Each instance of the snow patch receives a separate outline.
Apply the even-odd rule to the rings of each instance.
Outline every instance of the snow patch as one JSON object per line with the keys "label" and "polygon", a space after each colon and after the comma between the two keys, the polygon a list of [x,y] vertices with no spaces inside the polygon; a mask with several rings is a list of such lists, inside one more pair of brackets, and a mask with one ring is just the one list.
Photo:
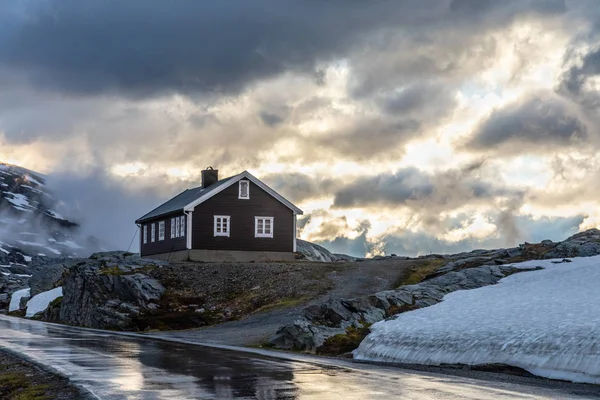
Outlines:
{"label": "snow patch", "polygon": [[[30,211],[31,206],[29,200],[25,195],[17,193],[8,192],[3,192],[8,195],[10,195],[4,198],[11,203],[17,209],[23,211]],[[12,196],[12,198],[10,197],[9,196]]]}
{"label": "snow patch", "polygon": [[63,296],[62,287],[58,287],[48,291],[40,293],[32,298],[28,301],[27,306],[26,317],[30,318],[34,316],[38,313],[46,310],[51,302],[58,298]]}
{"label": "snow patch", "polygon": [[395,319],[376,323],[370,327],[371,332],[354,353],[355,359],[382,362],[431,365],[450,364],[476,365],[498,363],[520,367],[534,374],[549,378],[600,384],[600,297],[600,256],[584,258],[573,258],[571,263],[553,263],[553,260],[531,261],[513,265],[518,268],[541,266],[543,270],[519,273],[503,279],[496,285],[448,294],[442,302],[433,306],[400,314]]}
{"label": "snow patch", "polygon": [[30,294],[30,288],[26,288],[15,292],[12,294],[9,306],[9,312],[15,311],[19,309],[19,305],[22,298],[24,297],[28,297]]}

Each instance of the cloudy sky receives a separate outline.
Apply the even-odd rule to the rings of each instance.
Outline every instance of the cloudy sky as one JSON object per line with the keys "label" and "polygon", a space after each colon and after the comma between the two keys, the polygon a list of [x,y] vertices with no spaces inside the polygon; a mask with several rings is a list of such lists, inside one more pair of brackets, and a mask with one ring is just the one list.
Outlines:
{"label": "cloudy sky", "polygon": [[595,0],[395,0],[261,0],[179,1],[137,0],[119,1],[23,0],[3,3],[0,9],[0,160],[45,173],[62,202],[63,213],[82,222],[89,232],[126,248],[135,230],[133,220],[183,189],[198,185],[200,169],[212,164],[224,177],[247,169],[304,209],[300,237],[323,244],[334,251],[357,255],[388,253],[413,255],[513,245],[548,238],[558,240],[587,227],[600,227],[600,112],[600,4]]}

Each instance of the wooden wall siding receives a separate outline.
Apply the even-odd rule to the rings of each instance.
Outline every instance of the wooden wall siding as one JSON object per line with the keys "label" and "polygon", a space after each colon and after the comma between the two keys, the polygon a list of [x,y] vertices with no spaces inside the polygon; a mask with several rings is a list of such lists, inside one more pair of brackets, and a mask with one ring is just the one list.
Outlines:
{"label": "wooden wall siding", "polygon": [[[250,181],[250,199],[238,199],[238,182],[196,207],[193,213],[192,236],[192,249],[224,250],[262,251],[292,252],[294,234],[293,211]],[[273,238],[255,238],[254,216],[265,216],[274,217],[274,225]],[[230,215],[230,237],[214,237],[214,215]]]}
{"label": "wooden wall siding", "polygon": [[[143,223],[140,232],[140,243],[141,255],[144,256],[163,253],[169,253],[175,251],[186,250],[187,248],[186,237],[182,237],[171,239],[171,218],[181,216],[184,214],[180,213],[165,217],[160,217],[160,218],[144,224]],[[165,221],[165,239],[161,241],[158,240],[158,222],[162,220]],[[151,223],[156,223],[156,240],[153,244],[151,240]],[[144,244],[143,241],[143,226],[148,224],[148,243]],[[186,229],[186,236],[187,234],[187,227]]]}

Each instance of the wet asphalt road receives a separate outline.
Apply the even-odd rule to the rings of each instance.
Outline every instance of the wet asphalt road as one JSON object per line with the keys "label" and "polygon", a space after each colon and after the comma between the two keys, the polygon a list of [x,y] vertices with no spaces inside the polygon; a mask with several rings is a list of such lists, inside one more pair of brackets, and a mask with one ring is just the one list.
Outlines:
{"label": "wet asphalt road", "polygon": [[263,400],[296,399],[397,399],[434,400],[468,399],[486,400],[519,399],[591,399],[597,397],[560,389],[529,386],[505,382],[492,382],[432,373],[424,373],[332,360],[305,362],[301,356],[296,360],[284,360],[267,356],[150,339],[126,337],[106,333],[0,316],[0,346],[26,355],[30,358],[67,374],[73,382],[86,388],[100,399],[259,399]]}

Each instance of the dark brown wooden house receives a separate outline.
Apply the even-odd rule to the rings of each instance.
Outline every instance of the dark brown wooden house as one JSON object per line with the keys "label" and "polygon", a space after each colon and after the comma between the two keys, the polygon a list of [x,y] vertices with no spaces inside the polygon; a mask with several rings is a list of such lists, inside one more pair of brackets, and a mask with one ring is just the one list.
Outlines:
{"label": "dark brown wooden house", "polygon": [[246,171],[234,176],[219,180],[218,171],[210,168],[202,171],[202,186],[186,190],[135,221],[141,229],[140,242],[140,251],[142,256],[176,261],[268,261],[293,260],[296,249],[296,215],[304,213],[300,209],[255,177]]}

